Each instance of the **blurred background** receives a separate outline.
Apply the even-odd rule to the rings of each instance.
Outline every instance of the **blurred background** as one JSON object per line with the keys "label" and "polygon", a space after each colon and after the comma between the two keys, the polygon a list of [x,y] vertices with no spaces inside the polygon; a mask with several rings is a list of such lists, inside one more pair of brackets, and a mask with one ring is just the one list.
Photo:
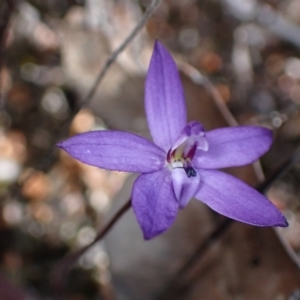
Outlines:
{"label": "blurred background", "polygon": [[[81,164],[56,148],[55,143],[77,133],[100,129],[113,129],[130,131],[149,137],[143,103],[144,81],[155,39],[159,39],[172,53],[179,66],[187,100],[189,119],[201,121],[207,130],[237,124],[257,124],[274,129],[274,143],[271,151],[253,166],[226,170],[254,186],[270,176],[282,162],[291,157],[300,145],[300,0],[163,0],[134,40],[121,54],[106,74],[89,105],[84,100],[106,60],[131,32],[151,2],[146,0],[1,0],[0,5],[0,295],[0,300],[53,299],[82,300],[86,299],[123,300],[173,299],[206,300],[231,299],[300,300],[300,163],[295,161],[292,168],[281,178],[274,182],[267,196],[286,216],[290,225],[287,229],[257,228],[235,222],[213,241],[205,252],[198,255],[188,272],[179,278],[176,274],[212,230],[223,222],[224,218],[211,211],[202,203],[193,200],[179,215],[173,227],[167,232],[151,241],[144,241],[134,215],[130,210],[120,220],[103,241],[99,242],[83,255],[64,277],[62,286],[58,291],[53,282],[60,279],[56,266],[66,254],[91,243],[99,230],[129,198],[135,175],[107,171]],[[173,278],[177,278],[176,288],[169,288]]]}

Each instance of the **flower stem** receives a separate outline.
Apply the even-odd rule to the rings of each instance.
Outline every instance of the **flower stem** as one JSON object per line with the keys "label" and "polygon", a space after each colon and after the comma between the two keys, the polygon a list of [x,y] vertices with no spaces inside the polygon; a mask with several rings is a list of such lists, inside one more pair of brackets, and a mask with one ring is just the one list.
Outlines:
{"label": "flower stem", "polygon": [[67,254],[67,256],[60,261],[56,267],[55,266],[51,277],[51,281],[53,289],[56,293],[60,293],[65,285],[68,271],[77,260],[82,255],[105,236],[116,223],[131,206],[131,199],[129,199],[117,212],[108,223],[97,235],[93,242],[75,252]]}

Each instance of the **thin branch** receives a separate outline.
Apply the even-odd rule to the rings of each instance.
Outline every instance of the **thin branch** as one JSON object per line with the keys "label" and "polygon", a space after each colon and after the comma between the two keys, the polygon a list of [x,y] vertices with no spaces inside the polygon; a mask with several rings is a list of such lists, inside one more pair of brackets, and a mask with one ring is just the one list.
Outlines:
{"label": "thin branch", "polygon": [[243,1],[235,0],[228,0],[224,1],[219,1],[234,17],[242,22],[251,22],[256,23],[265,27],[279,38],[290,43],[294,45],[298,48],[300,47],[300,26],[281,13],[280,11],[273,9],[270,5],[266,4],[260,4],[260,1],[252,1],[253,7],[250,9],[245,9]]}
{"label": "thin branch", "polygon": [[[189,258],[179,270],[172,280],[168,286],[161,294],[157,299],[160,300],[170,299],[174,299],[176,294],[182,294],[188,287],[193,279],[186,283],[184,283],[184,279],[192,268],[199,263],[203,255],[213,243],[217,241],[230,227],[230,225],[237,222],[231,219],[225,218],[201,243]],[[300,157],[300,148],[295,151],[293,155],[285,160],[265,181],[256,187],[256,190],[264,194],[266,193],[273,183],[285,174],[299,161]]]}
{"label": "thin branch", "polygon": [[[95,81],[90,90],[90,91],[78,107],[73,110],[65,121],[61,125],[59,130],[53,137],[50,143],[49,149],[40,161],[38,165],[37,170],[47,171],[52,164],[56,154],[58,150],[55,146],[58,141],[65,137],[68,133],[69,127],[73,119],[82,107],[89,105],[95,94],[104,77],[109,69],[115,61],[120,54],[129,44],[137,35],[149,19],[159,5],[163,0],[152,0],[151,4],[147,8],[145,12],[140,20],[133,29],[130,33],[121,44],[110,56],[106,61],[104,65],[101,69]],[[12,185],[9,190],[9,195],[13,195],[15,197],[21,197],[20,189],[22,185],[30,179],[34,172],[29,172],[22,180],[22,182],[17,184]]]}
{"label": "thin branch", "polygon": [[66,282],[68,272],[73,265],[79,258],[81,256],[89,250],[93,246],[102,239],[103,239],[110,230],[131,206],[131,199],[129,199],[118,211],[103,229],[100,230],[93,242],[75,252],[67,254],[67,256],[60,261],[54,269],[51,280],[53,288],[56,292],[60,292],[63,288]]}
{"label": "thin branch", "polygon": [[291,156],[284,160],[284,162],[279,165],[273,173],[262,183],[257,187],[257,190],[262,193],[265,193],[271,186],[271,185],[285,174],[300,160],[300,148],[298,148]]}
{"label": "thin branch", "polygon": [[184,283],[184,279],[192,268],[198,263],[202,256],[209,247],[215,242],[216,242],[221,235],[226,232],[230,225],[234,223],[234,220],[226,218],[205,238],[179,270],[173,278],[168,285],[159,296],[157,299],[158,300],[175,299],[175,296],[183,292],[188,287],[190,282]]}
{"label": "thin branch", "polygon": [[82,106],[84,106],[88,105],[91,101],[93,97],[103,78],[110,67],[115,61],[119,55],[128,45],[136,36],[143,27],[161,2],[163,0],[152,0],[151,4],[148,7],[145,12],[143,16],[132,31],[124,41],[112,54],[107,60],[95,81],[90,91],[83,102]]}
{"label": "thin branch", "polygon": [[[55,148],[56,142],[66,136],[69,128],[70,124],[77,113],[84,107],[88,106],[92,100],[104,77],[117,58],[122,52],[132,41],[136,37],[139,32],[144,26],[154,12],[161,2],[163,0],[152,0],[151,4],[147,8],[145,12],[142,17],[133,29],[117,49],[110,55],[101,69],[96,79],[89,92],[79,106],[75,108],[66,120],[62,124],[58,133],[51,144],[49,151],[41,162],[40,167],[42,170],[44,165],[48,165],[47,161],[48,157],[54,157]],[[51,164],[51,158],[50,161]]]}
{"label": "thin branch", "polygon": [[[204,75],[198,70],[194,67],[181,59],[177,61],[178,65],[181,72],[182,72],[192,80],[195,84],[203,86],[211,95],[214,102],[219,111],[228,125],[233,126],[237,126],[238,124],[236,120],[226,105],[222,96],[216,87],[212,83],[208,77]],[[264,180],[264,176],[259,160],[252,165],[256,176],[259,182]]]}
{"label": "thin branch", "polygon": [[186,62],[181,61],[183,60],[179,60],[177,61],[180,71],[181,71],[189,77],[195,84],[203,86],[211,95],[215,103],[223,117],[229,126],[234,126],[238,125],[238,124],[234,117],[229,110],[224,102],[224,100],[219,92],[207,77],[200,73],[201,72]]}

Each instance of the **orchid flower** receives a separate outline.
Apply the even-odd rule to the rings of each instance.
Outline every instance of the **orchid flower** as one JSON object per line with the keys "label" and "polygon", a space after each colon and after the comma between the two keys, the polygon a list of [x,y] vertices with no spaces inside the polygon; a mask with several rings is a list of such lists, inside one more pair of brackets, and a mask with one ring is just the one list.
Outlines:
{"label": "orchid flower", "polygon": [[206,132],[201,124],[195,121],[187,123],[187,115],[183,89],[175,62],[166,49],[157,41],[155,45],[148,72],[145,87],[145,108],[148,123],[153,142],[141,136],[126,132],[105,130],[88,132],[76,135],[57,145],[74,158],[84,163],[104,169],[140,173],[133,186],[132,195],[132,206],[138,222],[142,230],[145,239],[150,239],[167,230],[173,223],[179,210],[185,207],[192,198],[202,201],[215,211],[230,218],[246,223],[258,226],[287,226],[287,221],[278,209],[266,198],[255,190],[238,179],[215,169],[246,165],[255,161],[269,149],[272,142],[272,132],[268,129],[257,126],[241,126],[217,129]]}

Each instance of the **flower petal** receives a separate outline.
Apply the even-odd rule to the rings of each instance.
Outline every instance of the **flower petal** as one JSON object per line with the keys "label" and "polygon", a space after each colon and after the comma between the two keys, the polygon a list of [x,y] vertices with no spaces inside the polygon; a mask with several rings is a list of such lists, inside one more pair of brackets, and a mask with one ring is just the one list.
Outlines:
{"label": "flower petal", "polygon": [[104,131],[93,131],[76,135],[58,144],[58,146],[65,150],[70,155],[74,158],[84,163],[94,166],[110,170],[124,171],[129,172],[151,172],[159,170],[164,166],[165,154],[163,150],[162,150],[150,141],[140,136],[125,132],[102,130]]}
{"label": "flower petal", "polygon": [[146,80],[145,89],[145,107],[149,128],[153,139],[156,144],[166,151],[168,151],[186,123],[186,108],[183,90],[178,71],[175,63],[168,51],[164,48],[160,42],[156,41],[149,68]]}
{"label": "flower petal", "polygon": [[198,168],[210,169],[214,169],[245,165],[253,162],[270,149],[272,141],[272,133],[269,129],[257,126],[239,126],[237,127],[230,127],[213,130],[206,133],[206,138],[210,149],[206,152],[199,150],[196,154],[192,164]]}
{"label": "flower petal", "polygon": [[197,172],[195,177],[188,177],[186,173],[183,168],[175,168],[172,172],[172,179],[174,191],[177,199],[180,206],[180,208],[184,208],[188,203],[195,195],[199,188],[200,180],[199,172]]}
{"label": "flower petal", "polygon": [[201,170],[201,187],[195,197],[210,206],[214,210],[221,214],[233,219],[256,226],[279,226],[286,227],[288,224],[285,218],[277,208],[266,198],[255,190],[236,178],[232,176],[219,171],[211,170]]}
{"label": "flower petal", "polygon": [[[187,124],[184,127],[180,134],[177,138],[172,146],[171,150],[182,147],[183,153],[184,156],[187,157],[190,151],[194,148],[194,151],[198,149],[205,151],[207,151],[209,147],[207,140],[205,136],[205,132],[203,127],[201,123],[194,121],[192,121]],[[192,157],[194,157],[195,152],[194,152]]]}
{"label": "flower petal", "polygon": [[132,195],[132,205],[139,224],[141,226],[145,239],[150,239],[163,232],[169,228],[175,220],[178,210],[178,204],[173,189],[171,181],[170,171],[164,168],[163,170],[152,173],[140,175],[134,183]]}

